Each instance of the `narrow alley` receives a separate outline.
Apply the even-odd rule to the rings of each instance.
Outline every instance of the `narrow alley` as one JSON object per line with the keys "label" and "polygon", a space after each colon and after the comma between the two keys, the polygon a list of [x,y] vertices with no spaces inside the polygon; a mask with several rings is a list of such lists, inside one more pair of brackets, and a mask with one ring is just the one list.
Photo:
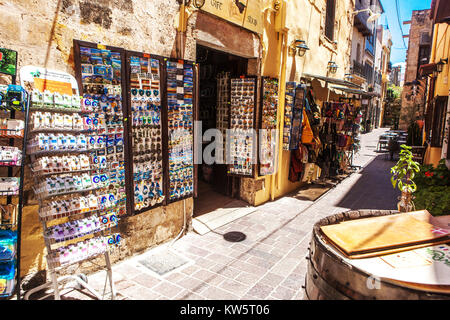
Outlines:
{"label": "narrow alley", "polygon": [[[389,174],[390,167],[394,164],[384,154],[376,152],[378,136],[387,129],[377,129],[370,133],[362,135],[360,152],[355,156],[354,165],[363,167],[360,171],[352,174],[335,187],[315,201],[300,200],[296,193],[257,207],[256,211],[208,233],[202,236],[192,231],[174,243],[171,247],[167,244],[112,266],[117,293],[117,299],[150,300],[154,299],[225,300],[247,299],[251,300],[304,299],[303,285],[306,272],[306,257],[312,229],[315,222],[326,216],[351,209],[395,209],[398,195],[390,183]],[[149,270],[142,262],[147,257],[155,252],[163,252],[168,250],[183,258],[188,262],[163,276]],[[90,275],[88,284],[99,290],[104,288],[105,271]],[[245,234],[245,240],[236,243],[225,241],[223,234],[236,230]],[[86,299],[86,295],[75,290],[64,295],[63,299]]]}

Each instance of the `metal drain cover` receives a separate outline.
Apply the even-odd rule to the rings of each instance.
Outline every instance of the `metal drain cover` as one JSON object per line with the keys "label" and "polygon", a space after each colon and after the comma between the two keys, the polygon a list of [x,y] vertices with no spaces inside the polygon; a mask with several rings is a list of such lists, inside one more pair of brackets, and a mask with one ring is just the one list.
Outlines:
{"label": "metal drain cover", "polygon": [[189,261],[171,251],[165,250],[161,251],[150,255],[145,258],[145,260],[140,260],[139,263],[154,272],[162,276],[167,273],[176,269],[182,266]]}
{"label": "metal drain cover", "polygon": [[246,235],[244,233],[236,231],[232,231],[232,232],[225,233],[223,236],[226,241],[233,242],[240,242],[246,239]]}

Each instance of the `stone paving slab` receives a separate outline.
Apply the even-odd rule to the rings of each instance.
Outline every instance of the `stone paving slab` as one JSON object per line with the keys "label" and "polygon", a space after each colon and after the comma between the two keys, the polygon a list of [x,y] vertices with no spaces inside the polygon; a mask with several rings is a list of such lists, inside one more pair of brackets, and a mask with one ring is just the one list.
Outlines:
{"label": "stone paving slab", "polygon": [[[113,275],[118,293],[122,298],[135,299],[190,299],[195,300],[210,299],[241,300],[278,299],[304,299],[304,293],[302,287],[306,273],[306,259],[312,228],[315,222],[324,217],[339,212],[347,211],[355,206],[364,207],[368,204],[374,209],[395,207],[397,195],[390,184],[388,170],[393,164],[375,152],[373,148],[384,129],[379,129],[362,136],[362,151],[354,158],[354,164],[366,167],[360,172],[354,173],[337,185],[315,202],[295,198],[287,196],[260,206],[253,212],[203,235],[190,232],[173,244],[170,249],[191,260],[190,264],[180,267],[167,276],[157,277],[136,266],[135,262],[139,257],[131,258],[113,266]],[[222,235],[229,231],[239,231],[245,233],[247,237],[244,241],[237,243],[227,242]],[[98,280],[106,274],[100,272],[89,276],[89,283],[102,283]],[[162,245],[157,250],[167,250],[169,245]]]}

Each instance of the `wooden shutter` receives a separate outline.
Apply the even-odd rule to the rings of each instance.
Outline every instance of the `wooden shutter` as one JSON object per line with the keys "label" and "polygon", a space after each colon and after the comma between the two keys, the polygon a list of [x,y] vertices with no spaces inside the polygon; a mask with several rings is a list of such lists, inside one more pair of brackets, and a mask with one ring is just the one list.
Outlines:
{"label": "wooden shutter", "polygon": [[325,30],[325,36],[331,40],[335,39],[334,38],[334,30],[335,10],[335,1],[337,0],[327,0],[326,5],[326,9]]}
{"label": "wooden shutter", "polygon": [[447,106],[447,102],[448,96],[437,96],[436,99],[434,108],[433,113],[433,122],[432,127],[431,146],[433,147],[442,147],[444,131],[445,119]]}

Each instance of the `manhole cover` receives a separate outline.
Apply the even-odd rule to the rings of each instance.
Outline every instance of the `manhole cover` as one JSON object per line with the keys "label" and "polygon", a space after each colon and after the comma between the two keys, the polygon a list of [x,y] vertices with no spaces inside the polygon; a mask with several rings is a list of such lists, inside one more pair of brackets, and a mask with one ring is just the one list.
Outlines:
{"label": "manhole cover", "polygon": [[240,242],[246,239],[246,235],[244,233],[236,231],[232,231],[225,234],[223,236],[226,241],[233,242]]}
{"label": "manhole cover", "polygon": [[145,260],[140,260],[139,263],[140,263],[152,271],[157,273],[162,276],[167,273],[176,269],[187,263],[189,261],[182,257],[170,251],[164,250],[165,251],[158,252],[146,257]]}

